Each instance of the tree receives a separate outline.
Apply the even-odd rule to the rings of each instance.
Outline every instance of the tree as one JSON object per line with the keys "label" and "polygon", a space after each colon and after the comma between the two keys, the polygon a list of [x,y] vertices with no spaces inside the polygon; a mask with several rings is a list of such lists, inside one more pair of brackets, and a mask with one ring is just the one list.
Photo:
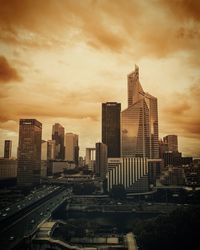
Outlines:
{"label": "tree", "polygon": [[125,190],[124,185],[120,184],[118,185],[113,185],[113,186],[110,192],[110,196],[115,199],[120,199],[118,200],[124,199],[126,198],[126,194]]}

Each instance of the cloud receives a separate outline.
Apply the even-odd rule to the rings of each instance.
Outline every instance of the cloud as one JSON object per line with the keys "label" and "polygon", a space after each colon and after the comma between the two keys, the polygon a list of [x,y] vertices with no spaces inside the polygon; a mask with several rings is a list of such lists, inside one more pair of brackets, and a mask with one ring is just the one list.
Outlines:
{"label": "cloud", "polygon": [[4,56],[0,56],[0,83],[6,83],[12,81],[21,81],[22,79],[22,78],[17,71],[17,70],[10,65],[7,60]]}
{"label": "cloud", "polygon": [[169,125],[169,127],[174,129],[174,131],[178,131],[179,135],[180,135],[184,137],[195,138],[199,138],[200,140],[200,118],[199,114],[200,100],[200,80],[196,83],[191,85],[186,91],[186,93],[175,93],[171,98],[170,103],[173,103],[172,104],[165,107],[163,111],[165,115],[165,120]]}
{"label": "cloud", "polygon": [[[199,53],[199,41],[200,37],[199,28],[199,5],[198,1],[138,1],[134,0],[126,1],[121,0],[99,1],[85,0],[87,1],[79,1],[65,0],[55,1],[51,0],[47,1],[27,1],[23,0],[19,1],[15,0],[12,1],[0,0],[0,28],[1,26],[0,38],[2,41],[34,48],[48,48],[63,46],[71,46],[81,41],[98,50],[108,50],[114,53],[124,53],[139,58],[146,56],[164,57],[182,50],[190,53],[191,58],[196,58]],[[198,63],[198,60],[190,59],[191,60]],[[190,21],[195,19],[195,23]]]}
{"label": "cloud", "polygon": [[174,16],[176,18],[183,21],[186,20],[190,19],[194,21],[200,21],[200,15],[199,17],[200,9],[200,3],[199,1],[191,0],[177,0],[169,1],[161,0],[160,3],[170,11]]}

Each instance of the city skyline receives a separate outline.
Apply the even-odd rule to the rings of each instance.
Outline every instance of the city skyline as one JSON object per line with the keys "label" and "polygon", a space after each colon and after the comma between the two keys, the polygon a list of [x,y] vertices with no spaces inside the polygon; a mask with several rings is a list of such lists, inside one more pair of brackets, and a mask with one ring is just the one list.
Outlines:
{"label": "city skyline", "polygon": [[50,1],[48,5],[46,1],[36,3],[32,1],[0,1],[1,6],[0,15],[0,78],[1,98],[0,109],[1,113],[0,126],[0,155],[3,156],[3,150],[4,140],[12,140],[13,144],[12,151],[15,157],[18,141],[18,125],[19,119],[28,118],[35,118],[43,123],[43,134],[42,139],[47,140],[51,139],[52,124],[60,123],[66,131],[78,134],[80,139],[80,155],[84,155],[85,147],[94,147],[95,143],[101,139],[101,102],[118,102],[122,104],[122,111],[127,105],[127,86],[126,81],[128,73],[132,71],[135,63],[140,67],[141,84],[145,90],[158,98],[159,116],[159,138],[172,134],[178,135],[179,149],[185,155],[200,156],[200,123],[198,110],[200,90],[199,57],[199,10],[200,4],[196,1],[156,1],[85,1]]}

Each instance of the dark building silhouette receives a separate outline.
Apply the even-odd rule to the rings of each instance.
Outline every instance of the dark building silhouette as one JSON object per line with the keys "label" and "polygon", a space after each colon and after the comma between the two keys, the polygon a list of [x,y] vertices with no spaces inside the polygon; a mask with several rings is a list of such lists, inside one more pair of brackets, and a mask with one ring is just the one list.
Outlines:
{"label": "dark building silhouette", "polygon": [[107,145],[108,149],[108,157],[115,158],[120,157],[121,153],[120,154],[121,149],[121,145],[120,128],[120,120],[121,104],[116,102],[108,102],[102,104],[102,142]]}
{"label": "dark building silhouette", "polygon": [[95,173],[96,175],[101,177],[104,178],[105,178],[107,170],[107,145],[99,142],[100,143],[96,143],[96,156]]}
{"label": "dark building silhouette", "polygon": [[64,131],[64,127],[58,123],[55,123],[52,128],[52,140],[55,140],[56,146],[55,159],[59,159],[63,160],[65,159],[65,155],[64,140],[64,136],[65,132]]}
{"label": "dark building silhouette", "polygon": [[18,160],[17,181],[19,186],[29,186],[36,185],[40,183],[41,167],[41,144],[42,128],[42,124],[38,121],[34,119],[20,119],[19,128],[19,135],[18,156]]}
{"label": "dark building silhouette", "polygon": [[5,140],[4,147],[4,158],[9,159],[11,158],[12,142],[11,140]]}

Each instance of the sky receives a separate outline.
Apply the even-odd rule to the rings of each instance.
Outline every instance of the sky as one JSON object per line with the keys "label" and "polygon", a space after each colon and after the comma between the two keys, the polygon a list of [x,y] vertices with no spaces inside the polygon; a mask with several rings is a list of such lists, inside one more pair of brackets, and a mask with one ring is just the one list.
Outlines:
{"label": "sky", "polygon": [[135,64],[139,65],[140,75],[140,81],[145,91],[158,98],[159,118],[159,138],[169,134],[178,134],[179,150],[186,156],[200,157],[200,34],[200,1],[196,0],[80,0],[0,0],[0,156],[3,156],[3,148],[4,140],[9,139],[13,141],[13,156],[15,156],[18,143],[19,118],[34,118],[43,123],[42,139],[46,140],[51,138],[52,125],[57,122],[65,127],[65,132],[72,132],[79,135],[80,155],[84,156],[86,147],[94,147],[95,143],[101,140],[101,103],[111,101],[121,102],[123,111],[127,106],[127,75],[134,70]]}

